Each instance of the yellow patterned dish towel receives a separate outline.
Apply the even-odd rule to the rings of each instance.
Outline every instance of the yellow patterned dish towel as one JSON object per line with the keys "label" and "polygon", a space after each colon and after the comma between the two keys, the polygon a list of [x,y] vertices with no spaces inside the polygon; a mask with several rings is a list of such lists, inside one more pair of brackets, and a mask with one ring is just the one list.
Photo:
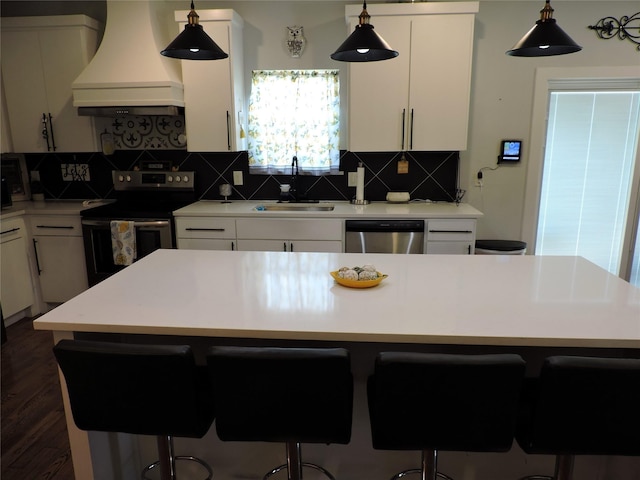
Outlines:
{"label": "yellow patterned dish towel", "polygon": [[134,221],[129,221],[116,220],[110,222],[113,258],[115,265],[131,265],[136,258],[137,254],[136,249],[136,239]]}

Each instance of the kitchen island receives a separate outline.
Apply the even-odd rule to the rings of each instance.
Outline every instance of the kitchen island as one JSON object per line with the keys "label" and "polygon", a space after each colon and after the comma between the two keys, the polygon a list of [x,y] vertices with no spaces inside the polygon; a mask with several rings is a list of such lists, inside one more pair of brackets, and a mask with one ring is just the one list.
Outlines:
{"label": "kitchen island", "polygon": [[[123,341],[190,343],[202,354],[212,344],[344,345],[351,350],[356,383],[353,440],[346,446],[304,446],[305,454],[343,479],[382,478],[419,463],[419,455],[408,452],[377,452],[370,447],[364,385],[376,352],[391,349],[469,352],[521,352],[535,373],[539,359],[550,352],[570,352],[622,356],[640,356],[640,290],[580,257],[407,255],[195,251],[189,250],[159,250],[34,321],[35,328],[54,331],[54,341],[75,336]],[[77,479],[116,478],[108,472],[115,458],[131,475],[154,457],[154,442],[134,441],[130,436],[81,432],[74,426],[62,386]],[[218,479],[256,478],[281,461],[285,448],[280,445],[220,443],[213,430],[200,441],[178,440],[186,451],[202,455],[211,462]],[[514,447],[509,455],[442,454],[441,469],[458,478],[516,478],[532,471],[533,460]],[[329,273],[339,267],[372,264],[389,276],[378,286],[371,289],[349,289],[336,284]],[[635,460],[622,459],[621,464],[594,458],[582,477],[577,460],[577,479],[594,480],[614,477],[623,480],[630,469],[640,468]],[[129,459],[107,453],[115,439],[137,452]],[[552,471],[553,460],[545,456],[538,471]]]}

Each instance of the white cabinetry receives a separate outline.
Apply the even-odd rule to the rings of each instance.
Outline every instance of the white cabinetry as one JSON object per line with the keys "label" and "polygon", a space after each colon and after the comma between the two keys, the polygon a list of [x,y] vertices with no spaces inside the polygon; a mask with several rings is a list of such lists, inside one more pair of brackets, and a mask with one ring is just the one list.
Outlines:
{"label": "white cabinetry", "polygon": [[[350,63],[349,68],[349,151],[389,151],[412,150],[428,151],[449,150],[466,150],[467,142],[474,22],[479,2],[427,2],[412,4],[374,4],[368,9],[375,29],[399,54],[395,59],[378,62]],[[346,6],[351,32],[357,23],[361,6]]]}
{"label": "white cabinetry", "polygon": [[2,82],[0,85],[0,101],[1,105],[0,116],[0,153],[4,153],[13,152],[13,148],[12,143],[10,127],[8,119],[8,115],[4,90],[4,85]]}
{"label": "white cabinetry", "polygon": [[33,237],[33,243],[36,263],[43,301],[49,303],[62,303],[82,292],[88,288],[87,276],[80,216],[52,215],[36,215],[29,218],[31,232]]}
{"label": "white cabinetry", "polygon": [[231,218],[215,217],[178,217],[176,220],[176,234],[177,248],[182,249],[205,250],[235,250],[236,234],[235,219]]}
{"label": "white cabinetry", "polygon": [[236,224],[238,243],[238,250],[267,251],[323,252],[343,252],[343,221],[336,219],[271,219],[241,218],[236,220]]}
{"label": "white cabinetry", "polygon": [[[199,22],[207,34],[230,56],[226,59],[211,61],[196,61],[188,60],[182,61],[182,71],[184,87],[185,115],[185,123],[187,139],[187,150],[197,152],[236,151],[245,150],[245,141],[241,136],[242,124],[244,120],[243,45],[242,38],[243,20],[235,11],[228,9],[221,10],[198,10]],[[175,18],[179,23],[179,30],[183,31],[189,11],[176,11]]]}
{"label": "white cabinetry", "polygon": [[426,254],[474,254],[476,223],[476,219],[439,219],[437,220],[427,220],[426,233]]}
{"label": "white cabinetry", "polygon": [[98,151],[93,119],[89,117],[79,117],[72,103],[72,83],[89,62],[96,50],[98,22],[83,15],[32,17],[3,17],[1,21],[2,56],[1,60],[3,84],[14,151],[23,153],[52,151],[65,152]]}
{"label": "white cabinetry", "polygon": [[27,249],[27,232],[24,221],[21,217],[0,221],[0,257],[1,261],[0,296],[0,302],[2,306],[2,313],[5,318],[15,314],[33,305],[34,299]]}

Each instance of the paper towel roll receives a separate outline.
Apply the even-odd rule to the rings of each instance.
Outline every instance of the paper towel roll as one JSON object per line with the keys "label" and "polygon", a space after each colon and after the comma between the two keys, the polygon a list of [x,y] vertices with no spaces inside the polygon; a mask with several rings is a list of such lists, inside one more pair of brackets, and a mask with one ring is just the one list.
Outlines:
{"label": "paper towel roll", "polygon": [[358,167],[357,170],[356,193],[356,201],[363,201],[364,199],[364,167]]}

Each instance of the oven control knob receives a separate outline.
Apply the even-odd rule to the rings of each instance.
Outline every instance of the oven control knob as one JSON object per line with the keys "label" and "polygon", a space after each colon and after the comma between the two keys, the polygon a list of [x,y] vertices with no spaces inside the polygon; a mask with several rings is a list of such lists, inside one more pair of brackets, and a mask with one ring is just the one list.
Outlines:
{"label": "oven control knob", "polygon": [[123,175],[119,175],[118,177],[118,181],[121,182],[125,181],[124,180],[124,176]]}
{"label": "oven control knob", "polygon": [[178,174],[175,178],[176,182],[180,182],[181,180],[181,178]]}
{"label": "oven control knob", "polygon": [[189,177],[186,175],[184,176],[183,177],[183,182],[185,182],[185,183],[189,181]]}
{"label": "oven control knob", "polygon": [[126,181],[129,182],[133,181],[132,180],[131,176],[129,175],[126,176]]}
{"label": "oven control knob", "polygon": [[173,176],[169,175],[167,177],[167,181],[170,183],[174,182],[173,181]]}

